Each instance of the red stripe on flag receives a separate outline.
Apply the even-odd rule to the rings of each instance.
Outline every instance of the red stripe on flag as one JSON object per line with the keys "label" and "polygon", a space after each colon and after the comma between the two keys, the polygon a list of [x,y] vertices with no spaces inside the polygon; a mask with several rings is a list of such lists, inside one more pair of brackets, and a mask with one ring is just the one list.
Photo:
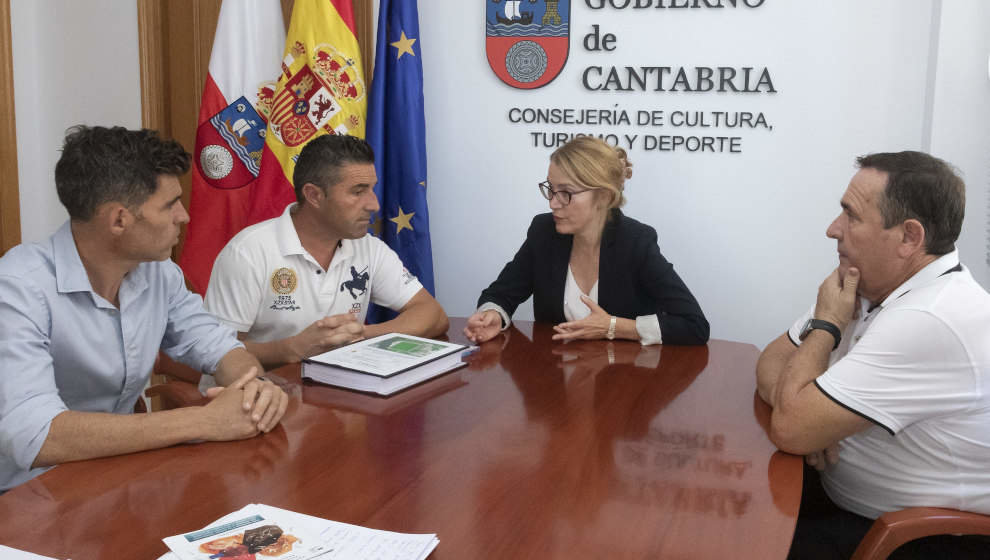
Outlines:
{"label": "red stripe on flag", "polygon": [[214,81],[209,72],[206,77],[199,115],[197,125],[203,123],[217,113],[226,108],[229,102],[225,100],[223,95]]}
{"label": "red stripe on flag", "polygon": [[353,9],[353,5],[351,0],[329,0],[332,5],[345,23],[353,35],[357,37],[355,21]]}

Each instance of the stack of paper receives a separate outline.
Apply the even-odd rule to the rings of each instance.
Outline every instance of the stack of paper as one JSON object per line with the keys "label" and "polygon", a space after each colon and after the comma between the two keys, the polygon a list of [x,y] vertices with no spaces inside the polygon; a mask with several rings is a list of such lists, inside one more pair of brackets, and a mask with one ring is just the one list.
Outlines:
{"label": "stack of paper", "polygon": [[14,549],[0,544],[0,558],[7,560],[56,560],[52,558]]}
{"label": "stack of paper", "polygon": [[252,558],[258,560],[276,557],[280,560],[336,559],[421,560],[426,559],[439,542],[436,534],[406,534],[372,529],[323,519],[261,504],[251,504],[224,517],[201,530],[162,539],[171,551],[158,560],[207,560],[211,558]]}
{"label": "stack of paper", "polygon": [[386,396],[431,379],[465,365],[462,357],[473,349],[463,345],[402,334],[391,333],[356,342],[309,358],[303,362],[302,376],[323,383],[353,390]]}

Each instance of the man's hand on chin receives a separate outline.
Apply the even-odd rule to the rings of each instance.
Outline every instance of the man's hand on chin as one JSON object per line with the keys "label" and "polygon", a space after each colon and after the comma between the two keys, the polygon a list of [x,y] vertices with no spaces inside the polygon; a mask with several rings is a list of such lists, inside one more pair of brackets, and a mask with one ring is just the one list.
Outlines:
{"label": "man's hand on chin", "polygon": [[852,319],[857,309],[857,291],[860,274],[858,268],[850,268],[844,276],[840,278],[840,269],[836,268],[820,285],[814,316],[816,319],[825,320],[837,326],[840,330],[844,330]]}

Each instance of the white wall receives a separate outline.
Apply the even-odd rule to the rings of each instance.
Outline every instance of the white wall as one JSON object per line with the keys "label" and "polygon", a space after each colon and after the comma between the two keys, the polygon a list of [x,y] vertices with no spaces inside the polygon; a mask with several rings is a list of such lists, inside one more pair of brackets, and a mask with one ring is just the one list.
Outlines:
{"label": "white wall", "polygon": [[[971,209],[964,245],[983,244],[986,160],[973,172],[967,158],[987,153],[986,119],[973,114],[968,103],[979,98],[986,105],[986,44],[990,23],[983,2],[953,3],[937,27],[938,4],[928,0],[839,1],[819,3],[766,0],[759,9],[691,10],[592,10],[581,0],[571,6],[571,48],[567,65],[558,79],[539,90],[517,90],[502,84],[487,66],[482,7],[471,3],[420,3],[426,86],[431,221],[439,299],[451,315],[469,315],[479,294],[521,244],[530,218],[548,207],[534,186],[545,177],[549,149],[529,146],[528,130],[651,133],[642,127],[520,126],[506,122],[510,107],[548,107],[764,111],[774,130],[656,128],[652,134],[722,134],[743,136],[742,154],[674,154],[631,150],[635,176],[627,183],[627,213],[658,228],[662,250],[698,298],[711,322],[713,336],[765,345],[813,303],[818,284],[836,264],[835,242],[823,235],[854,168],[854,157],[867,152],[924,148],[934,130],[933,149],[981,180],[970,188]],[[586,92],[580,82],[583,69],[590,65],[767,66],[779,92],[773,95]],[[580,44],[594,22],[619,36],[614,53],[591,53]],[[932,30],[940,50],[934,111],[926,95]],[[983,57],[981,73],[956,69],[964,52],[969,59]],[[529,305],[516,317],[532,318]],[[934,113],[934,122],[927,128],[925,115]],[[949,150],[947,136],[958,149]]]}
{"label": "white wall", "polygon": [[975,278],[985,287],[990,286],[990,267],[988,263],[988,205],[987,192],[990,176],[990,78],[988,74],[988,56],[990,52],[990,3],[980,0],[951,0],[942,3],[931,141],[931,152],[957,166],[967,184],[966,217],[958,245],[962,260],[971,270]]}
{"label": "white wall", "polygon": [[67,128],[79,123],[139,127],[141,122],[137,19],[136,3],[117,0],[12,0],[11,5],[11,20],[14,69],[22,241],[36,241],[47,237],[68,218],[57,198],[54,185],[54,166]]}

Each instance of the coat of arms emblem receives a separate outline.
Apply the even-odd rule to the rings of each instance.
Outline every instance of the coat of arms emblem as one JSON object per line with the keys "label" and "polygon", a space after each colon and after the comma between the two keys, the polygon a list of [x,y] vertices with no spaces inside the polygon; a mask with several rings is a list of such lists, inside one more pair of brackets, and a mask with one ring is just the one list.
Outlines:
{"label": "coat of arms emblem", "polygon": [[320,44],[313,48],[310,61],[293,71],[294,61],[305,54],[305,46],[298,43],[283,61],[283,74],[286,79],[285,86],[275,94],[271,104],[271,131],[279,141],[288,147],[299,147],[322,130],[334,134],[348,134],[350,129],[359,125],[359,118],[342,109],[341,102],[360,102],[365,96],[365,87],[356,61],[329,44]]}
{"label": "coat of arms emblem", "polygon": [[198,129],[195,151],[195,162],[208,185],[222,189],[234,189],[242,187],[255,179],[258,175],[266,133],[267,121],[256,110],[246,97],[242,96],[200,125]]}
{"label": "coat of arms emblem", "polygon": [[486,53],[491,68],[502,81],[511,86],[522,89],[534,89],[547,84],[559,74],[566,62],[569,48],[569,28],[570,0],[486,0]]}

